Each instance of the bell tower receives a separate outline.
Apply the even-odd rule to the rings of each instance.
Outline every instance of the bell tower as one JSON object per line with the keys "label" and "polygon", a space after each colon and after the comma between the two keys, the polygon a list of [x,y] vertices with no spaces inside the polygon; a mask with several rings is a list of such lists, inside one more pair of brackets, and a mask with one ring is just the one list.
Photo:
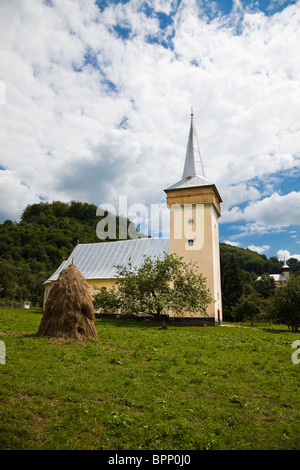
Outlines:
{"label": "bell tower", "polygon": [[170,210],[170,253],[175,253],[187,262],[192,261],[197,263],[199,270],[206,279],[206,283],[214,300],[207,308],[209,318],[203,318],[204,322],[209,320],[214,324],[220,324],[222,320],[222,310],[221,287],[219,241],[218,220],[221,214],[220,204],[222,200],[215,185],[206,179],[198,144],[192,113],[184,167],[181,180],[165,190],[167,197],[167,204]]}

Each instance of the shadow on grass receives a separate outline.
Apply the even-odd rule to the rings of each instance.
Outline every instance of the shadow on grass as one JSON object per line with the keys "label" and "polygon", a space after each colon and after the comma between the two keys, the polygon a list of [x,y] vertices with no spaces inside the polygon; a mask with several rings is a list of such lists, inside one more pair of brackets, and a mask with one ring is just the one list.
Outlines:
{"label": "shadow on grass", "polygon": [[18,336],[26,338],[40,337],[36,334],[38,333],[32,333],[24,332],[20,331],[22,332],[1,332],[1,336]]}
{"label": "shadow on grass", "polygon": [[[30,308],[32,309],[28,310],[30,313],[38,314],[42,315],[43,313],[43,309],[41,308]],[[25,313],[27,310],[25,309],[24,309]]]}
{"label": "shadow on grass", "polygon": [[170,323],[166,322],[164,326],[162,319],[153,319],[123,318],[119,317],[113,318],[108,318],[101,316],[96,316],[95,321],[97,325],[107,325],[119,327],[127,327],[140,329],[144,329],[146,328],[150,329],[167,330],[165,331],[171,330],[182,329],[191,330],[207,328],[215,328],[215,325],[210,325],[206,326],[199,324],[198,325],[183,323]]}
{"label": "shadow on grass", "polygon": [[99,324],[106,325],[113,325],[119,327],[124,327],[145,328],[162,328],[162,323],[161,321],[149,320],[140,319],[122,318],[108,318],[97,316],[96,315],[95,323],[101,325]]}
{"label": "shadow on grass", "polygon": [[276,326],[276,324],[272,324],[270,323],[269,325],[263,324],[264,325],[260,324],[254,323],[256,324],[251,325],[247,323],[234,323],[224,322],[223,326],[236,327],[252,329],[258,330],[270,333],[276,333],[280,334],[285,333],[293,333],[292,331],[288,329],[288,326],[281,324]]}
{"label": "shadow on grass", "polygon": [[297,332],[293,332],[290,330],[287,329],[289,328],[283,329],[274,329],[262,328],[262,331],[270,333],[276,333],[280,334],[285,333],[294,333],[298,334],[300,333],[299,331]]}

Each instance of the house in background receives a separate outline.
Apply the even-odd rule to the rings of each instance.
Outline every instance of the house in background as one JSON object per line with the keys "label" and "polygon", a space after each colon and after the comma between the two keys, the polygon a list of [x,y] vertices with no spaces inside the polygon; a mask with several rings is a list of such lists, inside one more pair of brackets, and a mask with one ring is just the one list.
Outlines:
{"label": "house in background", "polygon": [[165,252],[177,254],[187,262],[191,261],[197,263],[198,269],[206,279],[208,287],[214,300],[207,308],[208,318],[195,315],[185,316],[186,319],[213,324],[222,324],[222,307],[220,265],[218,221],[221,214],[220,204],[222,200],[215,185],[206,178],[199,149],[192,112],[184,166],[181,180],[165,190],[167,197],[167,204],[170,210],[170,239],[158,238],[143,238],[128,240],[77,245],[67,260],[62,263],[57,270],[45,283],[44,306],[51,289],[61,270],[73,262],[89,284],[92,296],[95,292],[95,288],[112,286],[117,280],[117,265],[127,265],[130,259],[131,264],[137,267],[143,263],[144,257],[162,256]]}
{"label": "house in background", "polygon": [[[281,273],[279,274],[270,274],[270,278],[271,277],[274,279],[276,288],[277,287],[280,287],[286,283],[289,279],[290,272],[290,268],[287,263],[285,259],[284,260],[283,265],[281,269]],[[257,278],[258,282],[261,278],[261,276]]]}

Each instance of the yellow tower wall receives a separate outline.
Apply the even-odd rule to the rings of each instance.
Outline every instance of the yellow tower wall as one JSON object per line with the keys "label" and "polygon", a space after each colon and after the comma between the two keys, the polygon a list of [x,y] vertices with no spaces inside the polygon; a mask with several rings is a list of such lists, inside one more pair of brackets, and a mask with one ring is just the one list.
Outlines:
{"label": "yellow tower wall", "polygon": [[[196,263],[199,270],[206,279],[207,287],[209,288],[214,301],[208,306],[207,311],[209,317],[213,319],[217,323],[221,323],[222,319],[222,310],[220,264],[219,243],[218,220],[220,213],[220,205],[221,199],[214,186],[208,187],[181,189],[167,191],[167,203],[170,209],[170,253],[174,253],[182,257],[187,262],[191,261]],[[189,243],[192,239],[194,244]]]}

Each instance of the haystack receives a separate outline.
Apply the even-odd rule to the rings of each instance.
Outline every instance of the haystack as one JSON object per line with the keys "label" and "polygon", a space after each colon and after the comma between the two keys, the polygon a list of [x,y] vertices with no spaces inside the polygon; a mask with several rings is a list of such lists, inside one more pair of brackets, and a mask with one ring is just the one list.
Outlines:
{"label": "haystack", "polygon": [[73,263],[66,268],[62,270],[57,281],[53,285],[45,305],[45,310],[38,331],[38,336],[60,337],[60,338],[81,340],[86,339],[97,339],[97,334],[94,323],[95,323],[94,309],[88,285],[85,279]]}

